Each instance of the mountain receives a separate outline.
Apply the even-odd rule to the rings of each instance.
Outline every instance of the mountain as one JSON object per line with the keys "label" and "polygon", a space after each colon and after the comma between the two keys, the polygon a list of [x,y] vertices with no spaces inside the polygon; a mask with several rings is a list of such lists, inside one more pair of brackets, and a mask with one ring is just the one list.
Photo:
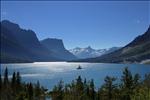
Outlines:
{"label": "mountain", "polygon": [[66,60],[74,60],[78,58],[75,56],[67,50],[65,48],[62,40],[60,39],[47,38],[47,39],[42,40],[40,41],[42,45],[46,47],[48,50],[52,51],[54,56],[58,58],[60,58]]}
{"label": "mountain", "polygon": [[89,46],[85,48],[79,48],[79,47],[72,49],[69,50],[69,51],[79,58],[83,59],[86,58],[92,58],[100,56],[104,54],[106,54],[114,51],[119,49],[121,47],[114,47],[107,49],[97,49],[99,50],[94,49]]}
{"label": "mountain", "polygon": [[28,52],[19,44],[18,43],[17,39],[13,36],[9,30],[5,28],[1,25],[1,38],[0,36],[1,40],[1,62],[30,62],[30,61],[32,62],[26,54],[24,54],[24,52]]}
{"label": "mountain", "polygon": [[1,22],[1,62],[7,63],[8,62],[26,62],[43,61],[52,61],[61,60],[58,58],[54,57],[51,51],[50,51],[41,44],[38,39],[35,33],[31,30],[27,30],[20,28],[18,24],[13,23],[7,20],[5,20]]}
{"label": "mountain", "polygon": [[125,46],[115,51],[101,56],[94,58],[84,59],[76,61],[78,62],[94,62],[109,63],[126,63],[141,62],[145,60],[150,59],[150,26],[147,31],[144,34],[137,37],[131,42]]}

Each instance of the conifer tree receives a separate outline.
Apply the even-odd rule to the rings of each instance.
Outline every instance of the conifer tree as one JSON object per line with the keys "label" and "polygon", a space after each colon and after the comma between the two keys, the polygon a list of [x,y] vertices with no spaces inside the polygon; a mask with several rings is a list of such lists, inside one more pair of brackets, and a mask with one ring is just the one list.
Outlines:
{"label": "conifer tree", "polygon": [[62,80],[57,84],[59,85],[54,86],[53,91],[54,91],[52,95],[52,100],[63,100],[63,91],[64,93],[63,88],[63,81]]}
{"label": "conifer tree", "polygon": [[35,97],[39,98],[41,93],[40,86],[40,84],[38,80],[37,83],[35,87]]}
{"label": "conifer tree", "polygon": [[33,100],[33,87],[31,82],[28,87],[28,98],[29,100]]}
{"label": "conifer tree", "polygon": [[85,96],[89,96],[90,95],[89,91],[89,87],[87,83],[86,78],[84,80],[83,86],[84,84],[84,92]]}
{"label": "conifer tree", "polygon": [[2,86],[3,88],[2,83],[1,73],[0,75],[0,96],[1,98]]}
{"label": "conifer tree", "polygon": [[14,72],[12,76],[11,83],[12,95],[14,95],[15,97],[16,93],[16,73]]}
{"label": "conifer tree", "polygon": [[104,86],[105,89],[107,93],[108,99],[108,100],[112,100],[113,92],[113,91],[116,87],[116,84],[112,83],[116,80],[116,78],[108,76],[106,76],[104,80],[105,81]]}
{"label": "conifer tree", "polygon": [[2,82],[1,73],[0,75],[0,92],[1,90],[2,86]]}
{"label": "conifer tree", "polygon": [[16,77],[16,82],[19,87],[21,83],[21,79],[20,74],[18,71]]}
{"label": "conifer tree", "polygon": [[148,100],[150,100],[150,73],[145,75],[145,80],[144,78],[143,84],[146,88],[146,91],[144,92],[146,92],[148,96],[147,97]]}
{"label": "conifer tree", "polygon": [[133,78],[131,73],[128,69],[128,67],[126,67],[123,72],[123,75],[121,80],[123,84],[122,85],[124,94],[123,92],[123,100],[131,100],[131,96],[130,95],[132,94],[133,88]]}
{"label": "conifer tree", "polygon": [[9,82],[8,79],[8,71],[7,66],[4,73],[4,83],[5,87]]}
{"label": "conifer tree", "polygon": [[63,100],[63,81],[61,80],[58,84],[58,89],[59,95],[58,100]]}
{"label": "conifer tree", "polygon": [[91,100],[95,100],[95,90],[94,81],[93,78],[90,82],[90,96]]}
{"label": "conifer tree", "polygon": [[78,76],[77,80],[76,78],[76,94],[75,92],[77,100],[82,100],[83,98],[84,87],[83,84],[81,76]]}
{"label": "conifer tree", "polygon": [[19,72],[17,72],[16,79],[16,87],[18,93],[20,89],[21,91],[21,77]]}
{"label": "conifer tree", "polygon": [[77,80],[75,81],[77,81],[76,86],[77,84],[77,90],[79,91],[83,91],[83,87],[84,89],[82,80],[81,76],[78,76]]}
{"label": "conifer tree", "polygon": [[16,84],[16,73],[14,71],[11,82],[11,87],[14,88]]}

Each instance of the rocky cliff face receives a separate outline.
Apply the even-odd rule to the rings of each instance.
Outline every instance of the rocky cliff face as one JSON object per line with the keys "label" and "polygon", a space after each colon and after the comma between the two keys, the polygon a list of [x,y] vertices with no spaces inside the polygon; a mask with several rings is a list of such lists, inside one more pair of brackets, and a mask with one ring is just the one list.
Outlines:
{"label": "rocky cliff face", "polygon": [[47,48],[49,50],[53,52],[55,57],[61,58],[67,60],[72,60],[77,59],[74,55],[67,50],[65,48],[62,40],[60,39],[59,39],[48,38],[43,40],[42,39],[41,44]]}
{"label": "rocky cliff face", "polygon": [[1,49],[2,47],[1,56],[1,62],[11,62],[11,59],[13,63],[14,59],[16,62],[29,61],[33,62],[36,61],[52,61],[59,60],[59,58],[55,58],[52,54],[52,52],[50,51],[42,45],[41,44],[38,39],[36,35],[32,30],[28,30],[22,29],[18,25],[6,20],[5,20],[1,22]]}
{"label": "rocky cliff face", "polygon": [[[32,61],[28,56],[29,55],[26,55],[30,53],[23,47],[19,44],[17,40],[11,33],[11,31],[10,31],[1,25],[1,38],[0,36],[1,40],[1,62],[31,62],[29,61],[33,62]],[[26,54],[23,52],[27,52]]]}
{"label": "rocky cliff face", "polygon": [[62,40],[60,39],[50,38],[45,39],[40,41],[41,43],[42,44],[46,47],[51,50],[65,50],[65,48]]}

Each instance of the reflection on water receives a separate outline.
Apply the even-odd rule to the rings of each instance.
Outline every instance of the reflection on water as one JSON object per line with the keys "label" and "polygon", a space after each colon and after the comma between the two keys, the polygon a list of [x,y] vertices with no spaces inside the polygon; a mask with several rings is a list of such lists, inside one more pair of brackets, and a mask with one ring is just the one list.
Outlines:
{"label": "reflection on water", "polygon": [[[9,71],[9,76],[11,77],[12,74],[15,70],[15,72],[19,71],[21,73],[22,79],[23,81],[28,82],[37,82],[38,79],[42,85],[49,89],[53,89],[52,88],[58,81],[63,80],[65,83],[70,82],[78,76],[81,75],[83,79],[84,78],[90,79],[94,79],[97,88],[98,87],[103,83],[103,80],[107,75],[112,76],[119,77],[123,74],[122,73],[123,68],[128,66],[132,73],[138,73],[143,76],[144,76],[145,73],[150,73],[150,67],[149,65],[133,64],[112,64],[94,63],[76,63],[58,62],[37,62],[33,63],[15,64],[1,64],[1,73],[3,76],[4,70],[7,67]],[[77,69],[77,68],[79,65],[84,69],[78,70]]]}

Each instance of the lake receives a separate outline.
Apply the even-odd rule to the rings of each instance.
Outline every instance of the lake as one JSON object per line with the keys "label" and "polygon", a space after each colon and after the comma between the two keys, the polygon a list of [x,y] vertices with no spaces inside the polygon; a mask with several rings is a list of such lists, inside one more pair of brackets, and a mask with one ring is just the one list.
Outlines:
{"label": "lake", "polygon": [[[1,71],[2,77],[6,66],[8,69],[9,73],[9,77],[11,77],[13,72],[15,71],[15,72],[19,71],[21,73],[22,81],[26,82],[30,82],[36,83],[38,79],[40,83],[40,84],[49,89],[50,90],[52,89],[54,85],[55,85],[61,80],[62,80],[66,83],[70,82],[74,79],[76,79],[80,74],[82,78],[87,78],[88,80],[93,79],[95,79],[94,80],[96,87],[100,87],[103,84],[105,76],[110,75],[108,76],[113,76],[117,78],[120,78],[122,74],[122,69],[123,71],[124,67],[128,67],[133,74],[138,73],[143,77],[146,73],[150,73],[150,65],[134,64],[113,64],[95,63],[76,63],[58,62],[34,62],[36,63],[31,63],[13,64],[1,64]],[[80,65],[83,69],[77,70],[77,67]]]}

